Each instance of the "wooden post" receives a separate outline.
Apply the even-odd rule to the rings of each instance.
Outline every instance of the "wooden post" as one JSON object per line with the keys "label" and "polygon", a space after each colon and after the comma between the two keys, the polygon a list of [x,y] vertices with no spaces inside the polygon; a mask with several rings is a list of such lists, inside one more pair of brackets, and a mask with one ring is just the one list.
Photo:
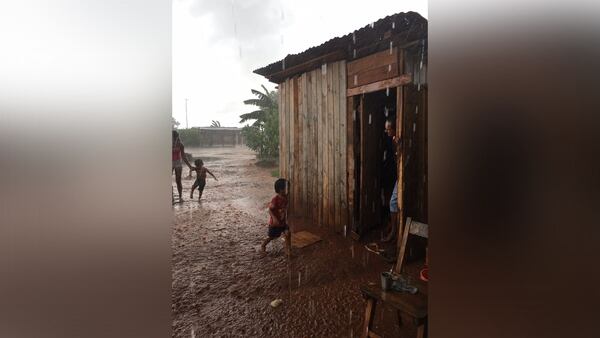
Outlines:
{"label": "wooden post", "polygon": [[365,315],[362,332],[361,335],[362,338],[368,338],[369,336],[369,332],[373,322],[376,306],[376,300],[370,297],[367,301],[367,307],[366,305]]}
{"label": "wooden post", "polygon": [[346,103],[347,115],[346,113],[347,123],[347,142],[346,146],[347,150],[346,158],[347,164],[347,178],[346,182],[347,188],[347,220],[348,232],[354,229],[354,204],[355,182],[355,168],[354,170],[355,163],[354,140],[355,117],[354,106],[354,97],[348,97]]}
{"label": "wooden post", "polygon": [[[405,146],[405,134],[403,131],[404,123],[404,88],[401,86],[397,86],[396,91],[396,138],[400,143],[397,155],[397,204],[398,208],[397,223],[398,242],[400,242],[404,229],[405,221],[403,197],[404,193],[404,174],[403,170],[404,166]],[[404,50],[402,49],[399,53],[399,64],[401,73],[404,73]]]}

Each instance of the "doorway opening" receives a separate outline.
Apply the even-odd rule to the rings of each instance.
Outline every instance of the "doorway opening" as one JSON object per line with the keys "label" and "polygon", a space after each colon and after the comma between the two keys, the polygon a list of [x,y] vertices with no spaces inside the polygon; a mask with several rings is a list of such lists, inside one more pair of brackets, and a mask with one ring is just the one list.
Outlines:
{"label": "doorway opening", "polygon": [[355,231],[361,236],[386,224],[389,217],[389,202],[397,177],[397,161],[392,139],[386,131],[386,120],[395,131],[396,115],[396,87],[370,93],[354,97],[353,102],[357,114],[354,127],[355,141],[355,166],[356,170],[355,181]]}

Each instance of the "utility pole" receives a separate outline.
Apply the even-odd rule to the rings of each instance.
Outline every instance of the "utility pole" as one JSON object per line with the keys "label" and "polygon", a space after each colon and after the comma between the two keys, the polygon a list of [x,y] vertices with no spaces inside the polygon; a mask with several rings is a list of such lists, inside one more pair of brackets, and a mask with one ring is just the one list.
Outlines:
{"label": "utility pole", "polygon": [[186,120],[186,129],[189,129],[188,122],[188,110],[187,108],[188,98],[185,98],[185,104]]}

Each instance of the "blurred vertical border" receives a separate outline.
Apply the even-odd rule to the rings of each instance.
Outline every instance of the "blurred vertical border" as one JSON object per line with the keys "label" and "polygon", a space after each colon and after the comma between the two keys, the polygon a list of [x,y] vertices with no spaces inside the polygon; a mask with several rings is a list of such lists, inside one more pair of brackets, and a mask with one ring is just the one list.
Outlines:
{"label": "blurred vertical border", "polygon": [[0,3],[0,213],[0,304],[0,337],[167,337],[171,335],[171,305],[170,232],[172,221],[169,156],[171,103],[171,0],[44,1],[4,1]]}
{"label": "blurred vertical border", "polygon": [[600,51],[600,3],[593,1],[434,1],[429,2],[429,94],[430,232],[430,337],[599,337],[600,330],[596,324],[597,306],[600,302],[598,253],[600,228],[598,224],[600,157],[598,86]]}

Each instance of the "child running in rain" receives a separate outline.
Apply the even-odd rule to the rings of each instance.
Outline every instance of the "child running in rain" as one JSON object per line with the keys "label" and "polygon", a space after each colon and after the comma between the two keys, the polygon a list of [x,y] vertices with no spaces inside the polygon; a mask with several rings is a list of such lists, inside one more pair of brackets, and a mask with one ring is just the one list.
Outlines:
{"label": "child running in rain", "polygon": [[194,189],[198,188],[199,192],[199,201],[202,197],[203,191],[205,187],[206,183],[206,173],[210,174],[217,182],[218,180],[208,169],[203,166],[203,162],[201,159],[197,159],[194,161],[195,167],[190,168],[196,172],[196,179],[192,186],[191,191],[190,198],[194,199],[193,198]]}
{"label": "child running in rain", "polygon": [[273,240],[280,237],[282,234],[284,235],[286,252],[289,256],[291,253],[291,235],[287,221],[287,208],[288,204],[287,197],[287,181],[281,178],[275,181],[274,187],[276,194],[272,199],[269,205],[268,210],[270,217],[268,228],[268,236],[261,245],[261,256],[266,255],[266,245]]}

